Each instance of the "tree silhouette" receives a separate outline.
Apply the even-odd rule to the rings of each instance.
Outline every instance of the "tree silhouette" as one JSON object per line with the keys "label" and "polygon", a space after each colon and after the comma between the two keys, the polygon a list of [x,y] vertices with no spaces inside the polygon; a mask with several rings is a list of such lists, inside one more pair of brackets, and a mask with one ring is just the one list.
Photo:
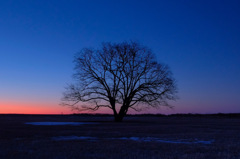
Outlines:
{"label": "tree silhouette", "polygon": [[140,111],[144,107],[158,107],[162,105],[170,107],[166,101],[176,99],[176,85],[171,73],[166,65],[158,63],[151,50],[143,46],[136,42],[124,42],[122,43],[103,43],[101,49],[83,48],[75,57],[74,64],[75,62],[75,73],[73,76],[76,81],[76,83],[69,85],[64,93],[63,101],[62,105],[69,106],[74,110],[97,110],[102,107],[106,107],[112,109],[116,122],[120,122],[127,113],[129,109]]}

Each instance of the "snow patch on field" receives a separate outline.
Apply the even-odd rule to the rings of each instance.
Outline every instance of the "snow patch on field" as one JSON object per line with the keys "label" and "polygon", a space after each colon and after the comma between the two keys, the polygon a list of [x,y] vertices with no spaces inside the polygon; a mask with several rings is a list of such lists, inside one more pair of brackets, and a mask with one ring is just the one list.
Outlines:
{"label": "snow patch on field", "polygon": [[28,122],[24,124],[37,125],[49,126],[60,125],[73,125],[74,126],[88,124],[99,124],[95,122],[96,123],[92,122]]}
{"label": "snow patch on field", "polygon": [[[185,144],[199,144],[197,143],[204,144],[211,144],[215,141],[213,140],[200,140],[196,139],[192,140],[188,140],[184,139],[180,140],[169,140],[157,138],[149,137],[123,137],[118,139],[123,140],[131,140],[136,141],[151,142],[151,141],[165,143]],[[115,139],[117,139],[116,137]]]}
{"label": "snow patch on field", "polygon": [[95,140],[95,141],[100,139],[111,140],[129,140],[141,142],[157,142],[164,143],[181,144],[211,144],[215,141],[213,140],[204,140],[192,139],[186,140],[188,139],[176,140],[170,140],[157,138],[151,137],[128,137],[110,138],[99,138],[95,137],[81,136],[61,136],[57,137],[52,137],[52,139],[57,141],[64,140]]}

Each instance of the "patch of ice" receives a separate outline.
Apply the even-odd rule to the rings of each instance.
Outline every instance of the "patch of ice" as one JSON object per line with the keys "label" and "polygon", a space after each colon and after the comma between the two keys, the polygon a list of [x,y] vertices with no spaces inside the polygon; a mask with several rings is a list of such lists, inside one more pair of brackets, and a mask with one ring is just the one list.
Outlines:
{"label": "patch of ice", "polygon": [[128,137],[130,138],[124,137],[120,137],[122,138],[115,138],[113,139],[128,140],[138,141],[145,142],[149,142],[153,141],[157,142],[166,143],[183,144],[199,144],[197,143],[204,144],[212,144],[213,141],[214,143],[214,140],[196,140],[198,139],[192,140],[166,140],[158,138],[150,137],[141,137],[143,138],[137,137]]}
{"label": "patch of ice", "polygon": [[56,125],[73,125],[74,126],[88,124],[98,124],[95,122],[96,123],[92,122],[28,122],[24,124],[37,125],[51,126]]}
{"label": "patch of ice", "polygon": [[135,141],[139,141],[141,139],[138,137],[131,137],[128,139]]}
{"label": "patch of ice", "polygon": [[[157,142],[164,143],[181,144],[211,144],[215,141],[213,140],[200,140],[196,139],[192,140],[193,139],[172,140],[163,139],[151,137],[121,137],[119,138],[102,138],[100,139],[110,140],[129,140],[143,142]],[[100,138],[95,137],[81,136],[61,136],[57,137],[52,137],[53,140],[58,140],[56,141],[65,140],[97,140]]]}
{"label": "patch of ice", "polygon": [[57,141],[68,140],[94,140],[98,139],[95,137],[81,136],[59,136],[57,137],[52,137],[52,139]]}
{"label": "patch of ice", "polygon": [[203,141],[200,140],[198,141],[193,142],[195,143],[208,144],[212,144],[214,141],[215,140]]}

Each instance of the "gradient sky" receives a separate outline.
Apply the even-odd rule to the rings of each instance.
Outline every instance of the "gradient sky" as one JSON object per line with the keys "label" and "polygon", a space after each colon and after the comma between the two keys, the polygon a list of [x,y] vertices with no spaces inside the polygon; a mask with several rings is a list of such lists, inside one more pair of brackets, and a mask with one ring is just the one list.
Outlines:
{"label": "gradient sky", "polygon": [[176,107],[172,109],[147,110],[143,113],[211,113],[240,113],[240,8],[240,1],[226,0],[155,0],[119,0],[93,0],[89,1],[73,0],[2,0],[0,4],[0,113],[45,113],[49,114],[72,113],[69,109],[59,105],[65,85],[72,82],[73,66],[73,57],[82,47],[97,47],[103,42],[121,42],[127,40],[136,40],[152,49],[159,61],[169,65],[177,81],[180,100],[170,103]]}

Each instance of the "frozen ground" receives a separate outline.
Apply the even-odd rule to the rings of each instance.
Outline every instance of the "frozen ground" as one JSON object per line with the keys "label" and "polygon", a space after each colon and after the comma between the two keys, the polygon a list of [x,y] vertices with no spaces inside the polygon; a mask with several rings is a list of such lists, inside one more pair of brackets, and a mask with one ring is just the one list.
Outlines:
{"label": "frozen ground", "polygon": [[80,159],[101,159],[105,158],[110,159],[156,159],[160,158],[165,159],[221,159],[240,159],[240,117],[224,116],[169,116],[165,117],[157,116],[145,116],[141,117],[135,116],[125,118],[123,123],[114,123],[112,117],[106,117],[98,115],[93,116],[77,115],[0,115],[0,159]]}
{"label": "frozen ground", "polygon": [[75,126],[89,124],[99,124],[96,122],[26,122],[28,123],[24,123],[27,124],[34,125],[47,126],[62,125],[71,125]]}
{"label": "frozen ground", "polygon": [[57,137],[52,137],[52,139],[57,141],[66,140],[94,140],[99,139],[95,137],[83,136],[59,136]]}

